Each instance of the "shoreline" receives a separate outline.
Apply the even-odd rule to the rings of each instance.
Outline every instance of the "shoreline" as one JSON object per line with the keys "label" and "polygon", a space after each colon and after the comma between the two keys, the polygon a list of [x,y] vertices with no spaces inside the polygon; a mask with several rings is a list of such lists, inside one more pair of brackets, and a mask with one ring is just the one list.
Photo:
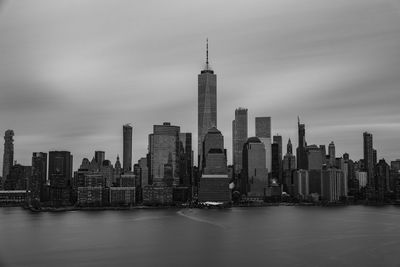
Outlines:
{"label": "shoreline", "polygon": [[195,205],[188,205],[152,206],[139,205],[135,206],[120,206],[112,207],[114,206],[96,207],[79,207],[75,206],[55,207],[46,207],[36,208],[29,206],[24,205],[4,206],[5,207],[20,207],[34,213],[43,212],[56,212],[79,211],[100,211],[113,210],[118,211],[141,210],[149,210],[172,209],[218,209],[241,208],[253,208],[268,207],[291,206],[314,207],[314,206],[325,207],[329,208],[330,207],[357,206],[375,206],[379,207],[386,206],[400,206],[400,203],[350,203],[352,204],[344,203],[291,203],[281,202],[281,203],[239,204],[230,204],[217,206]]}

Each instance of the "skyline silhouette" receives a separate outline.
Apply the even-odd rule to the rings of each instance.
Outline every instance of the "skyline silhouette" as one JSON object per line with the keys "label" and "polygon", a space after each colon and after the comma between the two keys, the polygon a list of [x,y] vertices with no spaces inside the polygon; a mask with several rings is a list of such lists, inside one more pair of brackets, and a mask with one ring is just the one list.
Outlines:
{"label": "skyline silhouette", "polygon": [[[155,7],[148,4],[114,2],[111,6],[115,13],[104,16],[112,8],[106,2],[86,3],[38,1],[34,3],[4,2],[0,7],[1,32],[0,53],[5,63],[0,72],[0,132],[10,129],[15,130],[15,159],[22,164],[29,165],[32,151],[68,150],[74,154],[74,166],[78,166],[82,158],[91,156],[95,150],[104,150],[110,160],[115,161],[117,154],[122,154],[122,142],[121,125],[131,122],[133,126],[133,163],[147,153],[147,139],[153,125],[167,121],[180,126],[182,131],[193,133],[193,144],[197,143],[197,76],[204,65],[204,41],[208,37],[210,41],[210,63],[218,76],[218,127],[227,140],[231,140],[231,125],[236,107],[248,108],[249,136],[254,135],[254,117],[269,115],[272,119],[272,134],[281,134],[285,145],[289,137],[297,148],[297,115],[306,125],[307,142],[327,145],[332,141],[336,143],[337,154],[348,152],[353,159],[362,158],[362,132],[372,132],[379,158],[390,160],[398,158],[398,132],[400,131],[398,97],[400,62],[399,7],[393,1],[375,1],[322,3],[315,1],[299,6],[295,1],[255,3],[251,6],[244,3],[213,3],[215,8],[210,10],[207,2],[184,4],[182,9],[177,9],[177,1]],[[228,160],[231,165],[231,142],[227,141]],[[207,9],[209,15],[205,21],[202,15]]]}

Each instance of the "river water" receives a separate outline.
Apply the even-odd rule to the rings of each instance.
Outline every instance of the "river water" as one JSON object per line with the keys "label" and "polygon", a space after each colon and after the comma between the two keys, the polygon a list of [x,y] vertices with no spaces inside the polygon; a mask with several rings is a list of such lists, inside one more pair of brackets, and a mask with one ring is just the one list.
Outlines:
{"label": "river water", "polygon": [[360,206],[326,207],[276,206],[255,208],[235,208],[220,210],[182,209],[111,211],[81,211],[50,213],[32,213],[20,208],[0,208],[0,266],[209,266],[400,266],[400,206],[372,207]]}

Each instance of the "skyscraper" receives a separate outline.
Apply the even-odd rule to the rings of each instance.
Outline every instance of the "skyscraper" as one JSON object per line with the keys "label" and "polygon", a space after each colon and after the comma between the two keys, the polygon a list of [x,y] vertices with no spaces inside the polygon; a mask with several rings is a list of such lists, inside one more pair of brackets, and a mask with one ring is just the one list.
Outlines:
{"label": "skyscraper", "polygon": [[375,185],[374,172],[374,168],[373,147],[373,136],[371,133],[365,132],[363,134],[363,145],[364,159],[365,169],[367,173],[368,186],[373,188]]}
{"label": "skyscraper", "polygon": [[293,156],[293,151],[292,144],[290,138],[289,138],[287,146],[287,152],[284,157],[283,162],[283,183],[284,191],[289,192],[287,193],[292,194],[294,193],[294,189],[293,172],[296,168],[296,158],[294,154]]}
{"label": "skyscraper", "polygon": [[264,144],[265,148],[266,156],[266,167],[269,173],[270,171],[271,173],[272,156],[271,145],[271,117],[256,117],[255,120],[255,127],[256,137],[258,137],[260,141]]}
{"label": "skyscraper", "polygon": [[239,108],[235,110],[235,119],[232,123],[232,142],[233,140],[232,149],[232,157],[234,168],[236,174],[240,173],[242,166],[242,156],[243,146],[247,140],[248,134],[248,126],[247,113],[247,109],[243,108]]}
{"label": "skyscraper", "polygon": [[127,172],[132,170],[132,126],[128,124],[124,124],[126,125],[123,125],[123,170]]}
{"label": "skyscraper", "polygon": [[224,143],[222,134],[217,128],[212,127],[205,136],[203,144],[203,156],[204,166],[199,183],[198,198],[200,202],[214,201],[221,202],[229,202],[231,199],[231,193],[229,187],[229,181],[227,164],[226,151],[224,148]]}
{"label": "skyscraper", "polygon": [[14,146],[13,141],[14,131],[12,130],[8,130],[5,132],[4,141],[5,139],[4,147],[3,166],[3,177],[2,175],[3,182],[5,181],[10,171],[10,169],[13,165],[14,155]]}
{"label": "skyscraper", "polygon": [[307,162],[308,166],[307,165],[307,170],[321,170],[323,165],[323,161],[322,154],[320,148],[316,145],[309,145],[311,146],[307,146],[306,151],[307,158]]}
{"label": "skyscraper", "polygon": [[48,174],[50,182],[50,198],[51,202],[55,205],[66,205],[70,204],[71,197],[72,175],[73,162],[73,158],[70,152],[66,151],[49,151],[49,167]]}
{"label": "skyscraper", "polygon": [[[273,172],[277,173],[276,179],[277,178],[280,184],[282,184],[283,174],[282,150],[282,136],[278,135],[274,135],[273,138],[273,143],[271,147],[272,157],[272,163],[271,167],[273,171]],[[277,144],[275,146],[275,152],[274,149],[273,144]]]}
{"label": "skyscraper", "polygon": [[198,76],[198,167],[202,166],[202,157],[203,153],[202,148],[203,141],[206,134],[211,127],[217,127],[217,77],[213,70],[210,67],[208,59],[208,41],[207,39],[206,59],[206,63],[205,67]]}
{"label": "skyscraper", "polygon": [[241,188],[242,194],[246,194],[248,196],[258,197],[262,199],[265,197],[265,191],[268,184],[268,173],[266,168],[265,153],[265,147],[258,137],[250,137],[246,142],[242,149],[243,157],[243,169],[241,177]]}
{"label": "skyscraper", "polygon": [[329,158],[329,165],[330,167],[334,167],[336,166],[335,161],[336,163],[335,147],[335,145],[333,141],[329,144],[328,148]]}
{"label": "skyscraper", "polygon": [[187,186],[192,185],[193,181],[193,160],[192,139],[192,134],[190,133],[180,133],[179,135],[180,149],[180,164],[179,162],[180,168],[180,184]]}
{"label": "skyscraper", "polygon": [[179,185],[179,141],[180,127],[171,125],[169,122],[164,122],[163,125],[153,125],[153,133],[149,135],[149,180],[156,185]]}
{"label": "skyscraper", "polygon": [[104,159],[105,161],[105,152],[103,151],[95,151],[95,160],[97,163],[99,167],[100,168],[103,164]]}
{"label": "skyscraper", "polygon": [[46,183],[47,179],[47,153],[39,152],[34,152],[32,156],[32,174],[29,185],[31,190],[33,199],[40,199],[41,194],[43,187]]}
{"label": "skyscraper", "polygon": [[296,149],[297,163],[297,168],[300,169],[307,169],[307,161],[306,148],[307,144],[305,138],[305,124],[301,124],[300,121],[300,119],[298,119],[298,148]]}
{"label": "skyscraper", "polygon": [[69,186],[72,176],[72,155],[67,151],[49,151],[49,166],[48,175],[49,173],[50,186],[55,187],[64,188]]}

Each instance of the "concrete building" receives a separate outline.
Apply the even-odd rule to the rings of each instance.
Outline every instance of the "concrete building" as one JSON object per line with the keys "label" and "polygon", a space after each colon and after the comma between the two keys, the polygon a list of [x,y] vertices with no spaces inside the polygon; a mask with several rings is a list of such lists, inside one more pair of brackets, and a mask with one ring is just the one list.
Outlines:
{"label": "concrete building", "polygon": [[217,76],[211,68],[208,59],[208,40],[207,42],[207,52],[205,68],[201,72],[198,76],[198,167],[202,166],[203,144],[204,138],[208,131],[212,127],[217,127]]}
{"label": "concrete building", "polygon": [[10,170],[14,163],[14,146],[13,142],[14,132],[13,130],[7,130],[5,133],[4,139],[5,141],[4,146],[3,163],[2,182],[3,185],[5,181],[7,178],[8,173],[9,175]]}
{"label": "concrete building", "polygon": [[149,135],[149,177],[153,184],[164,185],[179,185],[180,178],[179,175],[179,141],[180,127],[171,125],[168,121],[162,124],[164,125],[153,125],[153,133]]}
{"label": "concrete building", "polygon": [[357,181],[358,179],[359,189],[360,189],[367,186],[368,178],[368,173],[364,171],[355,171],[355,177]]}
{"label": "concrete building", "polygon": [[232,158],[235,174],[240,174],[242,167],[242,155],[243,147],[248,137],[248,124],[247,109],[243,108],[239,108],[235,110],[235,118],[232,122]]}
{"label": "concrete building", "polygon": [[168,187],[164,185],[148,185],[143,187],[143,204],[146,205],[168,205],[172,204],[173,200],[173,189],[172,187]]}
{"label": "concrete building", "polygon": [[130,124],[127,124],[123,125],[123,171],[132,171],[132,141],[133,129],[131,125]]}
{"label": "concrete building", "polygon": [[136,197],[135,195],[136,191],[135,187],[110,187],[109,194],[110,205],[113,206],[118,205],[116,206],[125,205],[135,205]]}
{"label": "concrete building", "polygon": [[309,194],[309,174],[308,170],[296,170],[294,173],[294,179],[293,177],[294,183],[294,196],[298,197],[300,199],[305,199]]}
{"label": "concrete building", "polygon": [[28,190],[28,186],[32,173],[32,167],[30,166],[25,166],[18,164],[14,164],[10,169],[4,184],[4,189],[7,190]]}
{"label": "concrete building", "polygon": [[272,159],[271,136],[271,117],[256,117],[255,120],[255,131],[256,135],[264,145],[265,146],[266,158],[265,156],[266,162],[266,167],[269,173],[270,172],[271,172]]}
{"label": "concrete building", "polygon": [[103,197],[102,195],[103,191],[103,187],[93,187],[89,186],[91,187],[78,187],[77,196],[77,204],[80,206],[101,206]]}
{"label": "concrete building", "polygon": [[339,201],[341,197],[345,197],[347,196],[345,190],[345,183],[343,175],[343,171],[335,168],[330,168],[322,170],[321,193],[321,199],[330,202],[334,202]]}
{"label": "concrete building", "polygon": [[22,205],[26,202],[27,198],[27,194],[28,194],[26,190],[0,190],[0,207],[9,206]]}
{"label": "concrete building", "polygon": [[135,184],[136,179],[135,175],[132,173],[124,173],[123,175],[122,173],[117,182],[119,187],[136,187],[136,182]]}
{"label": "concrete building", "polygon": [[258,197],[262,200],[264,198],[266,193],[266,189],[268,185],[268,173],[266,167],[265,154],[265,147],[258,137],[250,137],[246,142],[243,147],[242,151],[243,157],[242,156],[243,164],[242,163],[243,168],[241,178],[241,193],[247,196],[252,197]]}

